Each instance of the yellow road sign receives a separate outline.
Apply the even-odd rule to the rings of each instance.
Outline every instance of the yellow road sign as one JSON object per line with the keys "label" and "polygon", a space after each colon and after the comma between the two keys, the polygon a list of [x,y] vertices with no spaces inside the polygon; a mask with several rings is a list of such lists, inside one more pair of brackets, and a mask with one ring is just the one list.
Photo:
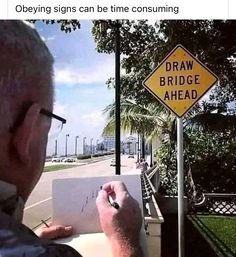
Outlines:
{"label": "yellow road sign", "polygon": [[143,82],[144,87],[148,90],[159,100],[179,117],[182,117],[218,80],[217,76],[198,60],[186,49],[181,45],[177,45],[169,54],[147,78]]}

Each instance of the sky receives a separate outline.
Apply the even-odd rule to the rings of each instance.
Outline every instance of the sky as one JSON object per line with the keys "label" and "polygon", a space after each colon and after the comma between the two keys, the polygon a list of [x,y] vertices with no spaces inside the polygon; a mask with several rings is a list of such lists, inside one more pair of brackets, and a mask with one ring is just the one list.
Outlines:
{"label": "sky", "polygon": [[[108,89],[106,83],[107,79],[115,76],[115,58],[114,54],[104,54],[96,52],[96,46],[91,32],[92,26],[92,22],[88,20],[81,20],[81,29],[66,34],[60,30],[60,25],[56,24],[46,24],[41,21],[36,22],[35,27],[46,44],[54,57],[54,82],[55,90],[54,113],[68,120],[58,137],[49,136],[47,155],[52,155],[55,151],[55,141],[57,138],[58,146],[58,155],[65,155],[66,134],[69,134],[68,141],[68,147],[67,154],[75,154],[75,138],[79,135],[78,144],[78,149],[77,153],[82,153],[83,145],[83,137],[86,137],[86,142],[89,146],[92,138],[95,146],[97,141],[102,141],[102,131],[106,122],[106,117],[103,113],[104,108],[108,105],[114,102],[114,89]],[[210,91],[201,99],[208,102]]]}
{"label": "sky", "polygon": [[78,144],[78,152],[82,154],[83,137],[86,137],[86,143],[89,144],[92,137],[94,145],[97,140],[102,140],[101,134],[106,120],[106,116],[102,114],[105,107],[114,101],[114,89],[108,89],[105,83],[109,77],[114,77],[115,67],[115,63],[114,54],[101,54],[96,51],[96,45],[93,39],[91,31],[92,26],[92,22],[88,20],[81,20],[81,28],[71,33],[65,33],[61,31],[59,24],[45,24],[40,21],[36,22],[35,27],[38,32],[48,47],[54,57],[54,80],[55,92],[54,113],[66,119],[67,121],[58,137],[49,137],[47,155],[53,154],[55,150],[55,141],[57,138],[58,144],[58,154],[65,154],[65,148],[66,134],[69,134],[68,141],[68,154],[73,154],[75,151],[75,137],[79,135]]}

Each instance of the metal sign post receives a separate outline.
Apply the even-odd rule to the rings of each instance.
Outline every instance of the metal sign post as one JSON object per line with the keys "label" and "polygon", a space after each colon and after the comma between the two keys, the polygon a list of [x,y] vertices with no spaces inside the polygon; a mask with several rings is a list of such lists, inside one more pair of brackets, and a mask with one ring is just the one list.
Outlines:
{"label": "metal sign post", "polygon": [[162,103],[177,116],[177,153],[178,187],[178,235],[179,257],[184,257],[184,173],[183,166],[184,168],[183,147],[183,122],[182,118],[200,99],[218,80],[217,76],[185,48],[181,45],[177,45],[166,57],[147,77],[143,82],[143,86],[151,93]]}
{"label": "metal sign post", "polygon": [[184,257],[184,177],[183,160],[184,162],[183,155],[184,155],[183,150],[183,122],[182,118],[177,118],[177,160],[178,180],[178,254],[179,257]]}

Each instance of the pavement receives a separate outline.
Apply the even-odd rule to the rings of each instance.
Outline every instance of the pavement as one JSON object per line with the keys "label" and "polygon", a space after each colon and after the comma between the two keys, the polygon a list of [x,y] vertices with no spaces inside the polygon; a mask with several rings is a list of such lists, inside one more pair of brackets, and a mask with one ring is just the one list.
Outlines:
{"label": "pavement", "polygon": [[[57,171],[43,173],[42,176],[37,185],[31,194],[27,202],[26,202],[24,214],[23,223],[32,229],[37,227],[42,224],[41,220],[49,220],[52,216],[52,182],[54,179],[86,177],[102,176],[113,175],[115,174],[115,167],[110,165],[111,160],[115,156],[111,156],[109,159],[103,160],[98,162],[92,163]],[[136,158],[130,158],[126,155],[121,157],[121,174],[139,174],[140,172],[135,166]]]}

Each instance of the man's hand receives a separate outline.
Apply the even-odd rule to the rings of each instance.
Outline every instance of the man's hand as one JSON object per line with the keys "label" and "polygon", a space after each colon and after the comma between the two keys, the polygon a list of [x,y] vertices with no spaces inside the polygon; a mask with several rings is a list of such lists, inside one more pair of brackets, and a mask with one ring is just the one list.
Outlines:
{"label": "man's hand", "polygon": [[36,233],[40,238],[46,239],[53,240],[58,238],[67,237],[71,235],[72,235],[73,230],[71,226],[55,225],[50,225],[49,227],[45,226],[42,227],[37,230]]}
{"label": "man's hand", "polygon": [[[97,198],[96,202],[99,214],[100,222],[102,228],[111,243],[111,245],[114,257],[118,256],[121,257],[141,257],[142,254],[139,243],[139,235],[141,227],[142,222],[142,218],[140,209],[137,201],[133,199],[122,182],[115,181],[103,185],[101,190]],[[115,199],[119,206],[118,210],[112,206],[109,201],[109,196]]]}

